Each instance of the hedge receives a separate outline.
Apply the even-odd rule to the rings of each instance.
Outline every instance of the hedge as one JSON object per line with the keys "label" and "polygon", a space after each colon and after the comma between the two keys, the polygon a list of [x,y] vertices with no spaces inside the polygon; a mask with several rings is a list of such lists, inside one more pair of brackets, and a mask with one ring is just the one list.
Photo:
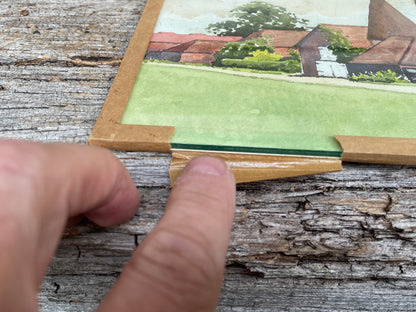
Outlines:
{"label": "hedge", "polygon": [[390,70],[384,71],[379,71],[375,73],[369,72],[371,73],[359,73],[357,76],[356,74],[352,75],[349,79],[353,81],[362,82],[386,83],[410,83],[410,82],[405,76],[397,74],[397,73],[389,69]]}
{"label": "hedge", "polygon": [[293,60],[271,61],[252,60],[244,59],[243,60],[237,59],[222,59],[222,65],[233,68],[245,68],[266,71],[278,71],[288,73],[301,73],[301,65],[299,61]]}

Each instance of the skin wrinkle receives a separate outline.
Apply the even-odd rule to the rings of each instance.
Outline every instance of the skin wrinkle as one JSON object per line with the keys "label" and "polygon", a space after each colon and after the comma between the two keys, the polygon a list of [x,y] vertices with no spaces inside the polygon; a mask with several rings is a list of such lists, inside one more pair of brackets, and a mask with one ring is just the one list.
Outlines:
{"label": "skin wrinkle", "polygon": [[[193,235],[186,235],[186,231],[182,230],[179,230],[175,233],[186,240],[193,242],[197,247],[203,247],[204,251],[206,254],[206,259],[210,260],[214,266],[222,265],[224,261],[223,258],[222,251],[219,255],[219,252],[214,252],[217,250],[218,242],[215,242],[209,237],[210,233],[214,233],[215,229],[214,230],[208,229],[204,229],[204,225],[201,224],[201,220],[199,219],[194,221],[196,224],[189,223],[185,224],[177,222],[171,222],[168,226],[172,228],[178,224],[177,227],[178,229],[182,229],[186,226],[187,229],[192,229]],[[212,216],[208,216],[209,219]]]}
{"label": "skin wrinkle", "polygon": [[[187,205],[192,206],[196,204],[198,205],[196,206],[201,206],[201,203],[210,202],[214,202],[215,204],[219,204],[220,206],[224,206],[227,204],[224,201],[219,198],[217,194],[213,195],[210,193],[202,193],[198,190],[192,190],[193,186],[181,186],[177,188],[182,192],[186,192],[186,197],[186,198],[180,200],[187,202],[187,203]],[[185,197],[184,193],[179,195],[172,194],[172,195],[169,200],[171,201],[175,198],[176,200],[176,196],[181,196],[181,198]],[[198,201],[201,197],[205,199],[204,201]],[[192,199],[192,204],[186,201]],[[224,211],[224,214],[227,214],[227,211]],[[195,198],[195,196],[198,196],[199,198]]]}
{"label": "skin wrinkle", "polygon": [[[177,258],[185,260],[202,276],[204,280],[209,280],[211,276],[204,267],[199,266],[200,263],[209,260],[209,264],[205,263],[206,267],[210,268],[209,271],[214,271],[217,266],[211,254],[205,246],[207,245],[208,239],[201,233],[192,236],[185,233],[185,231],[179,229],[183,228],[183,225],[179,225],[169,224],[169,226],[161,227],[153,236],[149,237],[153,245],[153,250],[157,253],[152,257],[155,259],[169,259],[166,255],[167,252],[171,253],[175,259]],[[146,255],[148,250],[145,246],[141,251],[141,255]],[[201,239],[196,239],[197,236]],[[167,263],[169,267],[169,260]]]}
{"label": "skin wrinkle", "polygon": [[[209,209],[212,205],[216,205],[216,207],[221,207],[221,210],[228,210],[223,208],[228,205],[214,196],[200,194],[200,192],[190,190],[186,190],[186,195],[182,194],[178,196],[172,195],[172,196],[168,203],[172,201],[177,201],[181,202],[183,207],[188,207],[190,208],[182,212],[184,215],[194,218],[198,218],[193,221],[197,222],[200,221],[197,219],[202,215],[206,217],[211,217],[211,212]],[[222,217],[227,218],[224,220],[230,219],[229,214],[225,212]],[[183,194],[185,190],[181,190]],[[169,210],[166,211],[169,213]]]}
{"label": "skin wrinkle", "polygon": [[[175,272],[177,276],[175,279],[169,278],[164,274],[153,274],[149,272],[172,273],[173,266],[167,262],[170,261],[176,262],[172,253],[165,253],[166,261],[157,261],[157,258],[143,254],[140,255],[140,266],[131,261],[129,264],[129,279],[135,281],[140,280],[141,284],[146,283],[148,289],[152,289],[152,292],[159,292],[163,293],[163,297],[168,299],[178,307],[185,307],[187,301],[189,305],[189,298],[193,299],[200,298],[201,291],[205,290],[207,287],[206,283],[198,281],[193,281],[185,277],[179,273],[182,272],[187,271],[187,276],[191,275],[193,271],[183,263],[183,269],[179,269]],[[187,260],[188,264],[193,264],[188,261]]]}
{"label": "skin wrinkle", "polygon": [[[167,299],[172,303],[179,304],[177,299],[177,294],[172,292],[172,285],[164,277],[160,277],[145,270],[138,268],[137,264],[131,261],[126,265],[125,270],[129,272],[129,276],[128,281],[133,285],[137,285],[137,281],[140,280],[142,284],[147,284],[147,288],[159,293],[163,293],[163,297]],[[146,266],[153,266],[158,262],[144,255],[142,259],[144,263],[140,263]]]}

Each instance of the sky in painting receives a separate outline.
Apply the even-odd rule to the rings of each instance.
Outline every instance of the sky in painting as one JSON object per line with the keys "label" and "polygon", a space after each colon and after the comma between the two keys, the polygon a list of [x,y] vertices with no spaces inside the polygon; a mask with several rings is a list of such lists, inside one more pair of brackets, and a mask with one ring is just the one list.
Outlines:
{"label": "sky in painting", "polygon": [[[209,24],[224,20],[229,19],[231,10],[236,7],[254,1],[252,0],[165,0],[164,4],[155,32],[167,31],[185,34],[194,33],[206,33],[206,28]],[[300,18],[304,18],[309,20],[308,27],[312,28],[321,23],[347,25],[368,25],[368,8],[370,0],[332,0],[328,1],[316,0],[262,0],[262,1],[286,8],[288,12],[294,13]],[[392,5],[416,23],[416,5],[414,0],[386,0]]]}

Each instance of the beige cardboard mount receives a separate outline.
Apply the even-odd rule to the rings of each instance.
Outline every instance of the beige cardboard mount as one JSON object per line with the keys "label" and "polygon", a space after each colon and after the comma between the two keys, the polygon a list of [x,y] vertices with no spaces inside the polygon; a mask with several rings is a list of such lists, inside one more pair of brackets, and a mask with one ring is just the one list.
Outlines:
{"label": "beige cardboard mount", "polygon": [[[126,125],[120,123],[122,117],[138,74],[162,6],[164,0],[148,0],[110,91],[90,136],[87,144],[100,146],[111,149],[133,151],[144,151],[168,153],[172,153],[170,142],[170,138],[174,132],[174,128],[167,126]],[[212,155],[223,158],[229,165],[235,174],[238,182],[246,182],[330,172],[342,170],[340,159],[288,156],[259,155],[227,153],[211,153]],[[344,150],[342,160],[347,161],[416,165],[416,139],[389,139],[336,136]],[[173,181],[190,159],[210,152],[174,151],[170,173]]]}
{"label": "beige cardboard mount", "polygon": [[348,162],[374,163],[385,164],[412,165],[416,165],[416,139],[406,138],[392,138],[370,137],[346,136],[335,136],[335,137],[341,145],[343,150],[342,160]]}
{"label": "beige cardboard mount", "polygon": [[266,155],[244,154],[220,153],[199,152],[187,151],[175,151],[172,152],[172,162],[169,172],[172,183],[174,182],[188,162],[193,158],[203,155],[215,156],[224,160],[233,172],[237,183],[249,182],[273,179],[299,176],[338,171],[342,170],[340,159],[334,158],[303,157]]}
{"label": "beige cardboard mount", "polygon": [[173,127],[146,126],[144,125],[126,125],[120,124],[120,122],[138,74],[156,23],[160,11],[163,4],[163,0],[149,0],[144,10],[124,57],[118,72],[99,116],[93,129],[87,144],[100,146],[112,149],[138,151],[170,152],[170,145],[169,140],[174,131]]}

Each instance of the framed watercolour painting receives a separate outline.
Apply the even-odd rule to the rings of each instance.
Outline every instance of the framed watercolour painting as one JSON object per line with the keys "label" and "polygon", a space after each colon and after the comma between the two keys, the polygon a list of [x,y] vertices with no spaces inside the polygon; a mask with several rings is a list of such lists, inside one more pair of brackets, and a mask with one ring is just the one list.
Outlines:
{"label": "framed watercolour painting", "polygon": [[186,0],[149,0],[103,108],[89,139],[89,143],[115,149],[166,152],[173,153],[172,172],[173,179],[189,158],[208,153],[219,156],[227,160],[236,173],[238,181],[249,181],[340,170],[341,161],[351,161],[416,165],[416,3],[412,0],[361,0],[324,2],[317,0],[210,1]]}

